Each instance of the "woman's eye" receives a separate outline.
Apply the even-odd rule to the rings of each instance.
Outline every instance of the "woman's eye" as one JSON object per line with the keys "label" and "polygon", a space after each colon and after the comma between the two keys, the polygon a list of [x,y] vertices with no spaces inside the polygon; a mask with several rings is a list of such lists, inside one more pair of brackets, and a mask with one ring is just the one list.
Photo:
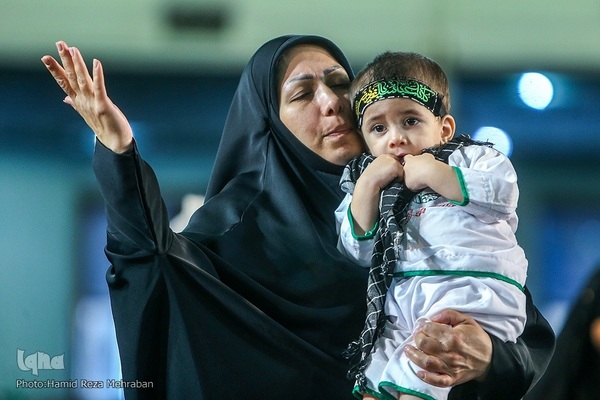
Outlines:
{"label": "woman's eye", "polygon": [[341,81],[343,82],[336,83],[331,86],[333,87],[347,89],[349,89],[350,83],[349,81]]}
{"label": "woman's eye", "polygon": [[310,94],[310,92],[299,92],[291,97],[291,101],[301,100],[307,98]]}
{"label": "woman's eye", "polygon": [[329,87],[334,88],[349,88],[350,84],[350,81],[347,76],[339,74],[334,74],[325,78],[325,82]]}

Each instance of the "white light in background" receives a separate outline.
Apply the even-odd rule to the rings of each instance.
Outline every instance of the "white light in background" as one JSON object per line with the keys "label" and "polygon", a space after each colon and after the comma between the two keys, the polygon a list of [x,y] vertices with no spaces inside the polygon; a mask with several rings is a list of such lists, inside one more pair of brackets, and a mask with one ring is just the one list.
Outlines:
{"label": "white light in background", "polygon": [[549,105],[553,98],[554,90],[552,82],[543,74],[534,72],[529,72],[523,74],[519,80],[518,87],[519,96],[526,105],[537,110],[543,110]]}
{"label": "white light in background", "polygon": [[472,136],[474,140],[490,142],[494,144],[494,148],[501,152],[509,158],[512,153],[513,145],[510,136],[504,131],[496,127],[489,126],[480,127]]}

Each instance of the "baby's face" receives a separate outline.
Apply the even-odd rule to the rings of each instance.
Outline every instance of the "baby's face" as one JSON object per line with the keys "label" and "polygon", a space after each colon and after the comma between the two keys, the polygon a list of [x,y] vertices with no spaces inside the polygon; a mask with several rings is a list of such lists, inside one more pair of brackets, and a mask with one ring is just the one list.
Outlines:
{"label": "baby's face", "polygon": [[452,131],[448,138],[447,130],[443,129],[445,117],[440,118],[433,115],[433,113],[423,106],[412,100],[400,98],[379,100],[367,107],[364,113],[361,130],[367,145],[374,156],[385,154],[390,154],[400,158],[407,154],[416,155],[421,154],[422,150],[426,148],[439,145],[448,141],[454,132]]}

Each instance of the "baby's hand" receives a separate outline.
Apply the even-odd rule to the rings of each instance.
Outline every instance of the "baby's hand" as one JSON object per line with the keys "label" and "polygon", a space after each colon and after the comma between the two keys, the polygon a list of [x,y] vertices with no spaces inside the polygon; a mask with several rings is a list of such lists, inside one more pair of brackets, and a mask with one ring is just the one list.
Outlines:
{"label": "baby's hand", "polygon": [[436,160],[432,154],[427,153],[419,155],[405,155],[403,159],[404,183],[411,191],[418,191],[430,186],[429,184],[430,178],[435,172],[440,161]]}
{"label": "baby's hand", "polygon": [[391,183],[395,179],[404,179],[404,170],[400,160],[391,155],[384,154],[379,156],[370,164],[367,167],[359,179],[363,179],[369,182],[377,188],[380,191]]}

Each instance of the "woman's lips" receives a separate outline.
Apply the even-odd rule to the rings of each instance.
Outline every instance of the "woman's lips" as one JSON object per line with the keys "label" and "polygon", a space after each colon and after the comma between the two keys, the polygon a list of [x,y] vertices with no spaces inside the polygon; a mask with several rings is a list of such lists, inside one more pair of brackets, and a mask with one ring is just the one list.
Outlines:
{"label": "woman's lips", "polygon": [[330,136],[334,137],[344,135],[349,133],[353,130],[353,126],[343,125],[342,126],[338,126],[330,130],[325,136]]}

